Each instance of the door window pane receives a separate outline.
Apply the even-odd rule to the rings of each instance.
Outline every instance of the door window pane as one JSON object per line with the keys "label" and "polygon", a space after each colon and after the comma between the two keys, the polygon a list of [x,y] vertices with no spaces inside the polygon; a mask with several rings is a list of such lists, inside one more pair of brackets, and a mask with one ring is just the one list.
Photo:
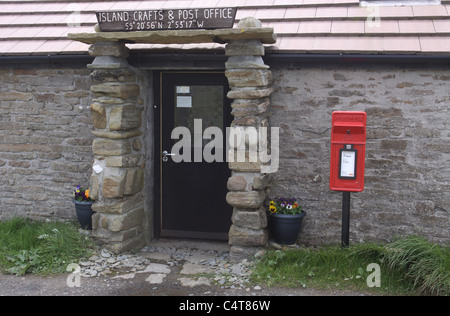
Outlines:
{"label": "door window pane", "polygon": [[[219,127],[223,132],[223,107],[224,91],[223,86],[177,86],[175,89],[175,94],[174,127],[186,127],[190,130],[192,138],[202,136],[205,129],[209,127]],[[201,118],[202,126],[202,135],[194,135],[194,120],[196,120]],[[206,139],[207,140],[203,140],[203,147],[211,141]],[[193,141],[191,145],[195,145]]]}

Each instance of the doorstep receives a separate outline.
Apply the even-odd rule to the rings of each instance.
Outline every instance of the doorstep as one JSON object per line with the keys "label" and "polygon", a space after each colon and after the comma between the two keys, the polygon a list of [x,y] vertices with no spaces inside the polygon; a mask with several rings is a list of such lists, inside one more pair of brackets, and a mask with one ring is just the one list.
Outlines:
{"label": "doorstep", "polygon": [[153,240],[146,246],[150,247],[173,248],[179,249],[180,248],[186,248],[200,250],[208,251],[208,250],[220,252],[230,252],[231,246],[227,242],[213,241],[196,240],[188,239],[176,239],[164,238],[157,240]]}

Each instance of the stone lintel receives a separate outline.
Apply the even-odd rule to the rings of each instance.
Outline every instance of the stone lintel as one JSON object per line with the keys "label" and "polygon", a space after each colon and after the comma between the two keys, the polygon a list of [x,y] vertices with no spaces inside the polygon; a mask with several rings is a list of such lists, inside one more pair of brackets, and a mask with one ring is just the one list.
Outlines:
{"label": "stone lintel", "polygon": [[212,43],[226,43],[235,40],[260,40],[262,44],[275,44],[277,39],[276,35],[273,28],[255,28],[237,28],[227,29],[205,30],[175,30],[153,31],[125,32],[109,32],[87,33],[72,33],[67,35],[69,39],[89,44],[106,41],[132,43],[149,44],[181,44]]}

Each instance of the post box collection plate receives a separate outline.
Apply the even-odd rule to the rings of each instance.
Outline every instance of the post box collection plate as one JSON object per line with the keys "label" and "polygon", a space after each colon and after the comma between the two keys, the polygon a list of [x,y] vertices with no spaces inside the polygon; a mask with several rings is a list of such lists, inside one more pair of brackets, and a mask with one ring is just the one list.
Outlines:
{"label": "post box collection plate", "polygon": [[346,145],[347,148],[344,148],[340,150],[339,179],[347,179],[354,180],[356,179],[357,165],[357,150],[351,149],[354,147],[351,145]]}

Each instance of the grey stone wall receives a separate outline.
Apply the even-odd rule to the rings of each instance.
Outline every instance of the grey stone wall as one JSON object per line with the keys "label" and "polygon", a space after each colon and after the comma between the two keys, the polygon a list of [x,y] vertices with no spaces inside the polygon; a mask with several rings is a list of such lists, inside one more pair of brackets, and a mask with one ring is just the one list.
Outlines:
{"label": "grey stone wall", "polygon": [[71,200],[72,191],[77,185],[88,186],[92,167],[92,121],[89,108],[91,99],[89,89],[91,84],[88,70],[84,67],[83,69],[0,69],[0,219],[22,216],[40,219],[46,218],[71,219],[75,217],[75,210]]}
{"label": "grey stone wall", "polygon": [[[272,67],[273,83],[271,127],[281,127],[280,171],[274,175],[269,197],[290,196],[302,199],[307,214],[299,241],[309,244],[340,243],[342,194],[329,191],[329,164],[331,113],[336,110],[362,110],[368,113],[368,128],[366,178],[366,190],[362,193],[352,194],[351,243],[373,240],[388,240],[395,236],[420,234],[440,243],[449,244],[450,182],[450,68],[443,69],[426,66],[413,68],[401,67],[318,67],[311,66],[301,69],[279,69]],[[17,215],[38,218],[74,219],[75,215],[70,193],[77,184],[89,186],[93,162],[92,146],[94,125],[89,107],[92,103],[90,69],[0,69],[0,220]],[[152,141],[147,138],[145,148]]]}
{"label": "grey stone wall", "polygon": [[270,121],[272,127],[280,127],[280,170],[274,176],[270,197],[281,196],[300,198],[307,213],[300,239],[305,244],[340,243],[342,193],[329,191],[329,170],[331,126],[331,113],[338,110],[366,111],[368,115],[368,131],[366,162],[366,190],[362,193],[352,194],[351,225],[351,243],[374,240],[388,240],[395,236],[419,234],[441,243],[450,243],[449,225],[450,221],[450,69],[423,67],[408,68],[396,67],[327,68],[310,66],[303,69],[273,69],[274,87],[272,98],[273,115]]}

